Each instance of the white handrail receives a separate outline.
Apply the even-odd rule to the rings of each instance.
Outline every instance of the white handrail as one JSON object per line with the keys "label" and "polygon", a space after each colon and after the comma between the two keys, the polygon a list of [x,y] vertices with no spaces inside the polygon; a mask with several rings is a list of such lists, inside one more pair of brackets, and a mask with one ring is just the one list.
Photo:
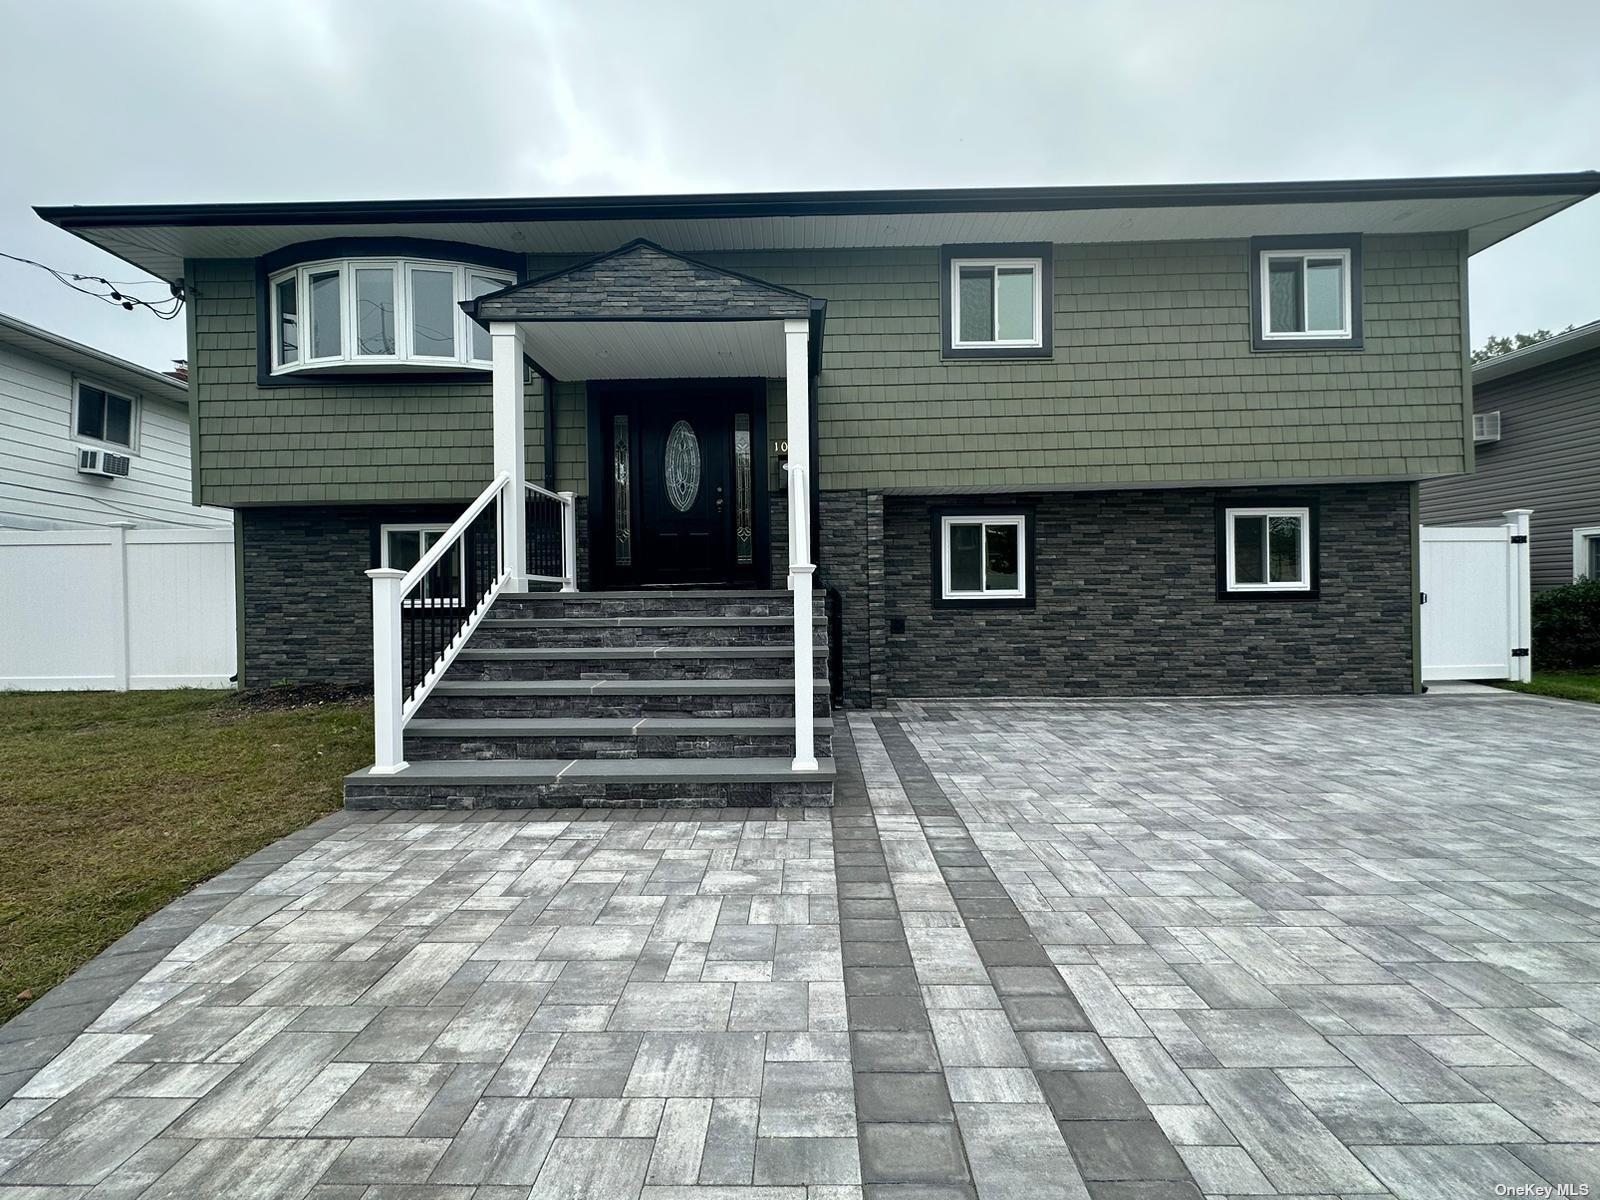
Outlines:
{"label": "white handrail", "polygon": [[509,473],[501,472],[435,542],[432,548],[406,573],[401,582],[401,593],[407,593],[420,583],[462,536],[475,518],[491,503],[510,481]]}
{"label": "white handrail", "polygon": [[561,583],[561,592],[572,593],[577,591],[576,497],[574,492],[568,491],[557,492],[525,480],[524,485],[528,492],[557,502],[560,507],[561,523],[562,574],[558,576],[528,574],[529,581]]}

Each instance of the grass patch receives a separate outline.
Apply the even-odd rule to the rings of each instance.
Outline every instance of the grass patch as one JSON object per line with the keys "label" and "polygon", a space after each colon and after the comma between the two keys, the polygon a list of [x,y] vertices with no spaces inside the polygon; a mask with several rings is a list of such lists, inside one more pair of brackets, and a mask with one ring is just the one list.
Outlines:
{"label": "grass patch", "polygon": [[6,1020],[156,910],[240,859],[341,806],[341,777],[371,761],[371,705],[346,693],[323,690],[250,693],[181,690],[125,693],[0,693],[0,890],[0,1020]]}
{"label": "grass patch", "polygon": [[1600,703],[1600,668],[1536,671],[1528,684],[1497,680],[1496,686],[1528,694],[1595,703]]}

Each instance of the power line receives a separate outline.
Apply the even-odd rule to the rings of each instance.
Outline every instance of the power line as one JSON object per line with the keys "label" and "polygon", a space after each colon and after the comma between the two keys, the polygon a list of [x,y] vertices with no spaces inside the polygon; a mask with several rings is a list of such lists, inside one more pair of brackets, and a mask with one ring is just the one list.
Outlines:
{"label": "power line", "polygon": [[[154,301],[130,293],[122,289],[135,286],[150,286],[153,281],[129,281],[113,282],[103,277],[59,270],[32,259],[0,251],[0,257],[45,271],[62,284],[80,293],[130,311],[139,308],[146,309],[163,321],[175,319],[182,311],[185,299],[185,290],[178,284],[169,285],[170,296]],[[107,290],[102,291],[84,284],[99,285]]]}

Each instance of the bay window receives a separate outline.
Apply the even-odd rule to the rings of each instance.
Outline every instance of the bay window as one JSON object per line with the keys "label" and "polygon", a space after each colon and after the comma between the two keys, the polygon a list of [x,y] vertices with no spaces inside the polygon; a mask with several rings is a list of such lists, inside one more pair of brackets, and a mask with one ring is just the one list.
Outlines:
{"label": "bay window", "polygon": [[410,367],[489,370],[492,357],[489,335],[459,309],[460,304],[516,282],[511,274],[466,264],[419,259],[360,257],[298,265],[272,274],[269,281],[271,374],[354,367],[382,370]]}

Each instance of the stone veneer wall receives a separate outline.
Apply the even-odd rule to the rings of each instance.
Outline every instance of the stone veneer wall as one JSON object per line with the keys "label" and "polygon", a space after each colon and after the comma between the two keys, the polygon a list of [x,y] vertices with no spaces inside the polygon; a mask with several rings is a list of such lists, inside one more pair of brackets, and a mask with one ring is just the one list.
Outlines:
{"label": "stone veneer wall", "polygon": [[246,507],[237,511],[242,547],[240,610],[241,653],[240,685],[252,688],[285,683],[370,683],[372,674],[371,585],[364,572],[378,564],[377,530],[384,523],[452,521],[461,507]]}
{"label": "stone veneer wall", "polygon": [[[1216,592],[1216,501],[1222,498],[1273,493],[1187,489],[1038,494],[1015,499],[1035,507],[1036,605],[1033,609],[938,608],[930,603],[930,509],[963,504],[963,498],[887,497],[884,502],[885,620],[904,619],[904,632],[887,634],[886,689],[891,696],[1018,696],[1408,692],[1412,690],[1412,574],[1407,483],[1278,489],[1278,494],[1318,497],[1320,520],[1320,599],[1219,601]],[[846,637],[860,637],[851,621]]]}

